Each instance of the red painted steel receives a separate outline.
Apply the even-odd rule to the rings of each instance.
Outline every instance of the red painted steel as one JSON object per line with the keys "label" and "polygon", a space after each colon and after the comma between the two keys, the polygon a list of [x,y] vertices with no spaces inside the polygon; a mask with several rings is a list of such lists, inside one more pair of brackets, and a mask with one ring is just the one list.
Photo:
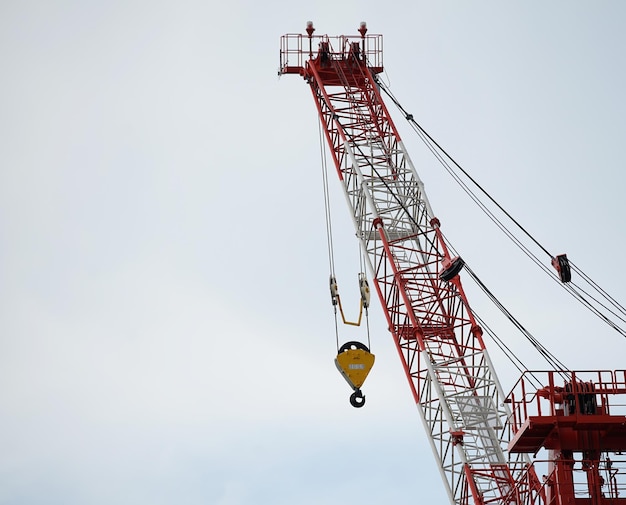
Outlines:
{"label": "red painted steel", "polygon": [[434,452],[451,504],[580,505],[626,505],[626,488],[620,483],[626,471],[626,461],[619,457],[626,448],[626,418],[623,411],[626,392],[626,372],[573,373],[568,371],[525,374],[506,399],[489,359],[480,328],[473,316],[457,270],[446,276],[457,259],[452,257],[415,171],[379,91],[375,75],[382,71],[382,36],[368,34],[363,24],[357,36],[316,36],[310,23],[306,35],[289,34],[281,38],[280,74],[299,74],[309,85],[339,179],[347,197],[359,240],[367,255],[374,282],[391,333]]}

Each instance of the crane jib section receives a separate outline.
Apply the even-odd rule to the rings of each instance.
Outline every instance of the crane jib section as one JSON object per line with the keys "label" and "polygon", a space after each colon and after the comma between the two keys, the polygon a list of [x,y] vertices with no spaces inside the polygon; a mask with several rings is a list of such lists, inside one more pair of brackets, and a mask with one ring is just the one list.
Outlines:
{"label": "crane jib section", "polygon": [[420,180],[378,90],[375,75],[382,70],[382,42],[379,35],[369,36],[362,32],[360,37],[283,36],[281,55],[281,73],[298,73],[309,83],[330,151],[381,303],[412,392],[438,463],[451,503],[522,503],[528,487],[527,461],[524,455],[506,455],[508,407],[482,339],[482,332],[471,311],[457,271],[449,272],[456,259],[451,257]]}

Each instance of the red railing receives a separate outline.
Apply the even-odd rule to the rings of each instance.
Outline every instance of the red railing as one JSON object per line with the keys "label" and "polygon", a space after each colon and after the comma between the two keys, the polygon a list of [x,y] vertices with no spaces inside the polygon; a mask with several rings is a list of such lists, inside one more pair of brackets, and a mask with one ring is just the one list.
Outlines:
{"label": "red railing", "polygon": [[526,371],[512,389],[505,401],[510,404],[511,412],[510,425],[513,435],[518,432],[531,416],[551,416],[575,414],[587,414],[626,415],[626,396],[615,398],[619,395],[626,395],[626,370],[613,371],[602,370],[600,371]]}
{"label": "red railing", "polygon": [[369,67],[373,69],[375,74],[383,70],[382,35],[378,34],[346,36],[345,35],[329,37],[328,35],[314,36],[299,34],[286,34],[281,37],[280,62],[279,74],[296,73],[301,75],[305,66],[305,62],[317,56],[321,42],[329,43],[331,59],[340,60],[349,58],[352,44],[358,42],[363,48],[363,53]]}

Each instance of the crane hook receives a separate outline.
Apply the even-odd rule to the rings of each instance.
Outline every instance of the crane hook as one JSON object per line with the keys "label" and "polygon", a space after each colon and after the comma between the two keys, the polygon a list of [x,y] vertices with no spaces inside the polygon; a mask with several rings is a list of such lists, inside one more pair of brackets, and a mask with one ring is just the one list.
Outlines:
{"label": "crane hook", "polygon": [[357,388],[350,396],[350,402],[353,407],[357,408],[361,408],[365,403],[365,397],[362,393],[360,389]]}

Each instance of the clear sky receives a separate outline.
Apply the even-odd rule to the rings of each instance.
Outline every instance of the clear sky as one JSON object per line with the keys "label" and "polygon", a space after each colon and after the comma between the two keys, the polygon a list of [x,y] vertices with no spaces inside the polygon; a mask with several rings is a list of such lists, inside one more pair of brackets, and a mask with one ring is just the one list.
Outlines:
{"label": "clear sky", "polygon": [[[316,1],[108,1],[5,1],[0,5],[0,461],[0,504],[114,504],[311,505],[403,503],[447,503],[435,464],[378,305],[370,313],[372,348],[378,360],[364,387],[368,404],[358,411],[348,405],[349,389],[334,367],[335,333],[329,294],[317,117],[309,89],[296,75],[277,78],[280,35],[304,32],[307,19],[313,20],[319,34],[355,34],[361,20],[384,37],[385,80],[399,100],[436,139],[555,255],[563,252],[624,304],[624,175],[626,4],[621,1]],[[395,109],[391,109],[446,234],[473,269],[535,336],[572,368],[623,368],[624,339],[587,313],[505,241],[423,149]],[[341,199],[334,208],[340,286],[346,299],[358,272],[358,256]],[[468,281],[465,285],[472,305],[533,369],[546,366]],[[494,349],[492,353],[506,390],[516,378],[509,363]],[[362,332],[340,328],[342,339],[362,338]]]}

